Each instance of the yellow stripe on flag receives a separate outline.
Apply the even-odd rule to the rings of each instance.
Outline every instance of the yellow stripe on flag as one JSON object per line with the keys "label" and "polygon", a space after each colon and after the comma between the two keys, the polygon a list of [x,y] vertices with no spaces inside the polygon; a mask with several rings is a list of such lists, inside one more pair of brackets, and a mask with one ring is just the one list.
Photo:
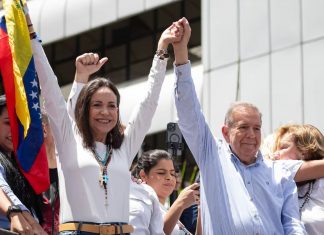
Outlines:
{"label": "yellow stripe on flag", "polygon": [[31,120],[29,111],[28,106],[26,94],[23,82],[23,77],[26,71],[32,57],[32,50],[30,40],[29,33],[23,9],[21,5],[19,0],[3,0],[3,6],[5,10],[5,14],[8,37],[9,37],[9,43],[11,50],[13,58],[13,65],[15,81],[16,112],[19,119],[24,128],[24,137],[26,136],[30,125]]}

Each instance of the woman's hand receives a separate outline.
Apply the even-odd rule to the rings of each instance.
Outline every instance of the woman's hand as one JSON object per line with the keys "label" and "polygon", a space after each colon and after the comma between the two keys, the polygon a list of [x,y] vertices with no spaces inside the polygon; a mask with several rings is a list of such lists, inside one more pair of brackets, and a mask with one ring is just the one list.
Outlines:
{"label": "woman's hand", "polygon": [[26,211],[23,211],[22,214],[24,218],[28,223],[31,226],[32,230],[32,234],[35,235],[47,235],[47,234],[40,225],[30,213]]}
{"label": "woman's hand", "polygon": [[181,40],[183,33],[183,26],[177,22],[175,22],[165,30],[162,34],[159,41],[158,46],[158,50],[162,50],[160,49],[166,50],[169,44],[172,43],[178,42]]}
{"label": "woman's hand", "polygon": [[86,53],[82,55],[81,55],[76,58],[75,64],[76,68],[75,81],[79,82],[80,83],[87,83],[90,75],[96,72],[108,61],[107,57],[100,59],[98,54],[94,53]]}
{"label": "woman's hand", "polygon": [[26,235],[47,235],[47,234],[42,228],[40,225],[32,216],[28,211],[24,211],[20,213],[13,213],[9,216],[11,216],[10,230],[19,234]]}
{"label": "woman's hand", "polygon": [[22,214],[23,213],[11,213],[10,218],[11,218],[10,227],[10,231],[25,235],[33,234],[32,231],[32,227],[26,220]]}
{"label": "woman's hand", "polygon": [[27,1],[23,7],[25,15],[25,17],[27,25],[30,35],[35,33],[31,19],[29,14],[29,10],[27,5]]}

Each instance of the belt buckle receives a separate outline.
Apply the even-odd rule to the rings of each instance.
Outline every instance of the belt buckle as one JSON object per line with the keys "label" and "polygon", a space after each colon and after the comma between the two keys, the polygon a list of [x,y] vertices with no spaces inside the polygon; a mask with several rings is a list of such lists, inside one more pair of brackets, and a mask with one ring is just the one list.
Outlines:
{"label": "belt buckle", "polygon": [[100,224],[99,227],[99,234],[102,235],[109,235],[113,234],[111,230],[112,230],[112,225],[110,224]]}

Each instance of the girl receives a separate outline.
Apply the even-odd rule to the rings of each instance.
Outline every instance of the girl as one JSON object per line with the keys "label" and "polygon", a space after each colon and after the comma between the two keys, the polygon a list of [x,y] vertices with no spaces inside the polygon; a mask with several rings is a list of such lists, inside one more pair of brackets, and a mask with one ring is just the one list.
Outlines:
{"label": "girl", "polygon": [[[179,220],[183,210],[189,207],[195,203],[199,203],[199,192],[198,188],[199,184],[195,183],[189,186],[182,191],[168,211],[164,206],[167,199],[171,194],[175,188],[176,184],[176,174],[172,157],[169,153],[163,150],[153,150],[145,152],[142,154],[132,172],[133,176],[140,179],[145,183],[153,188],[156,193],[160,203],[160,209],[164,218],[164,230],[165,234],[179,235],[180,234],[191,234],[183,225]],[[131,205],[132,207],[132,200]]]}

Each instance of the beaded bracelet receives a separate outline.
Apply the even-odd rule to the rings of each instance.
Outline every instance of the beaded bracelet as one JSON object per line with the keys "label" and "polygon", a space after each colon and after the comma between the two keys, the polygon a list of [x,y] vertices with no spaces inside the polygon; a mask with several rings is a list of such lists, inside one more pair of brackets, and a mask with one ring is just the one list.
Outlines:
{"label": "beaded bracelet", "polygon": [[169,55],[167,50],[165,49],[158,49],[156,52],[156,54],[159,58],[160,59],[162,60],[166,58],[169,58]]}

